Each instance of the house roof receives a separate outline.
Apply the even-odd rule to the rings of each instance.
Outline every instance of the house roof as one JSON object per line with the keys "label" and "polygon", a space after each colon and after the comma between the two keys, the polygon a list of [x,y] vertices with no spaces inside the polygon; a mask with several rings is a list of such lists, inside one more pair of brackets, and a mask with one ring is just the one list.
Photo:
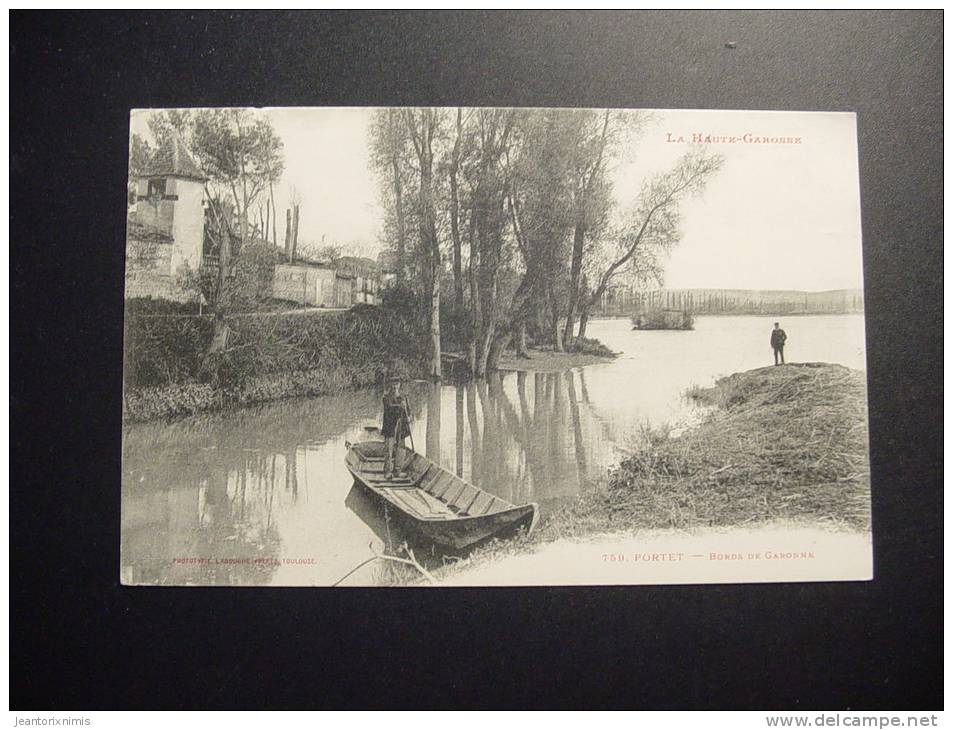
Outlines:
{"label": "house roof", "polygon": [[331,261],[327,259],[322,259],[314,260],[296,254],[294,261],[289,263],[286,252],[282,249],[278,249],[277,258],[279,263],[283,265],[302,266],[324,268],[331,268]]}
{"label": "house roof", "polygon": [[341,273],[346,273],[361,276],[373,276],[379,274],[380,268],[377,261],[365,257],[343,256],[334,260],[333,264],[335,269]]}
{"label": "house roof", "polygon": [[175,136],[171,142],[160,146],[142,172],[143,177],[176,177],[204,181],[208,179],[199,166],[191,156],[181,139]]}

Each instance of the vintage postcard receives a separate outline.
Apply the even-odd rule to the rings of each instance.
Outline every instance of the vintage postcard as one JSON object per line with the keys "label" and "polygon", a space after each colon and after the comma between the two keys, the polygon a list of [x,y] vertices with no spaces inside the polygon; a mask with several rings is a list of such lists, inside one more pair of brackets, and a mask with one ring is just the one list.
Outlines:
{"label": "vintage postcard", "polygon": [[127,585],[268,586],[520,586],[870,580],[872,565],[861,225],[855,116],[845,113],[516,108],[205,108],[135,110],[131,112],[127,214],[122,472],[121,581]]}

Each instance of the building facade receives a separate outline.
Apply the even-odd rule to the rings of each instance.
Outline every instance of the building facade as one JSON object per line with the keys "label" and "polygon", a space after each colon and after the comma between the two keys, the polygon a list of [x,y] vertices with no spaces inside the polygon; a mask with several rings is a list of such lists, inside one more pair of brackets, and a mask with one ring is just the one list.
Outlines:
{"label": "building facade", "polygon": [[277,299],[314,307],[346,309],[356,304],[377,304],[380,290],[380,276],[377,264],[373,260],[355,257],[342,257],[333,261],[314,261],[297,259],[290,263],[286,260],[276,265],[273,281],[272,296]]}
{"label": "building facade", "polygon": [[302,304],[307,306],[332,308],[337,306],[336,288],[337,284],[334,270],[328,264],[299,260],[292,263],[280,263],[276,265],[273,280],[272,296],[276,299]]}
{"label": "building facade", "polygon": [[183,301],[194,299],[196,295],[181,289],[178,279],[182,271],[187,268],[197,271],[202,263],[205,235],[205,183],[207,179],[179,140],[175,140],[171,145],[160,149],[147,167],[134,179],[130,192],[126,248],[126,298],[148,296]]}

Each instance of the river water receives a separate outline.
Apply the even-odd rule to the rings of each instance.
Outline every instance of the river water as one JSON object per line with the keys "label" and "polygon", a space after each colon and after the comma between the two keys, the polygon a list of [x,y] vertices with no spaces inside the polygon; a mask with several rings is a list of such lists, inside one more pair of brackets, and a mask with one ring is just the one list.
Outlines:
{"label": "river water", "polygon": [[[344,465],[345,442],[367,439],[366,426],[380,425],[380,391],[370,388],[336,395],[291,400],[225,413],[126,427],[123,439],[121,574],[126,584],[273,585],[331,585],[372,555],[401,541],[373,503],[354,485]],[[568,499],[595,488],[646,427],[690,423],[693,412],[683,393],[693,385],[709,386],[719,376],[771,364],[770,317],[698,317],[694,332],[633,331],[627,319],[591,321],[588,332],[622,355],[612,362],[555,373],[513,372],[496,374],[485,382],[462,385],[415,382],[404,386],[413,412],[413,436],[415,448],[471,482],[514,503],[538,502],[544,519]],[[865,368],[863,315],[792,317],[781,323],[788,333],[788,362],[824,361]],[[406,567],[378,559],[361,568],[346,583],[364,585],[400,583]]]}

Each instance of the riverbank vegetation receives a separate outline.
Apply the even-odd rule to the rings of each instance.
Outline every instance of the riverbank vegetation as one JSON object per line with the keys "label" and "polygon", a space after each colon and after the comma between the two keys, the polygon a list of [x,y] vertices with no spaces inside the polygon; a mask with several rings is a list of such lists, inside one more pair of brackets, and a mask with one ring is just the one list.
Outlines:
{"label": "riverbank vegetation", "polygon": [[712,388],[692,390],[691,397],[712,409],[705,423],[672,438],[663,432],[652,433],[641,448],[624,460],[610,476],[604,503],[610,523],[624,522],[632,526],[690,528],[698,526],[728,526],[784,520],[820,522],[856,529],[868,528],[870,483],[867,444],[866,383],[864,373],[833,364],[809,363],[756,369],[721,379]]}
{"label": "riverbank vegetation", "polygon": [[499,367],[508,349],[525,355],[530,340],[555,352],[585,348],[588,317],[616,283],[659,280],[664,255],[680,240],[679,212],[684,200],[701,193],[721,166],[721,157],[693,148],[668,170],[645,170],[640,191],[617,201],[612,170],[652,123],[650,114],[620,110],[522,109],[425,109],[382,109],[376,112],[370,134],[371,161],[378,177],[385,220],[382,242],[391,256],[397,285],[414,291],[429,329],[429,375],[441,377],[441,352],[448,349],[462,355],[472,375],[478,378]]}
{"label": "riverbank vegetation", "polygon": [[518,355],[514,352],[506,352],[499,361],[498,369],[506,371],[564,372],[572,368],[611,362],[617,355],[596,339],[587,341],[572,351],[557,352],[551,349],[543,349],[529,348],[523,355]]}
{"label": "riverbank vegetation", "polygon": [[411,379],[425,367],[426,351],[424,333],[415,317],[397,302],[385,307],[357,306],[345,312],[238,315],[225,319],[229,342],[222,351],[208,353],[208,344],[213,336],[214,316],[126,316],[124,384],[124,420],[137,421],[187,415],[234,405],[243,405],[296,396],[327,394],[380,382],[387,374]]}
{"label": "riverbank vegetation", "polygon": [[[867,415],[865,373],[834,364],[808,363],[756,369],[721,378],[712,388],[694,388],[686,395],[708,410],[701,424],[675,435],[665,429],[647,432],[638,447],[609,473],[607,484],[546,517],[533,536],[491,543],[472,552],[471,563],[480,563],[535,549],[539,544],[562,539],[583,539],[601,534],[642,530],[750,527],[774,523],[824,524],[834,529],[869,530],[870,477],[867,444]],[[465,570],[465,564],[448,570]]]}
{"label": "riverbank vegetation", "polygon": [[[153,113],[148,120],[151,142],[134,134],[130,149],[130,176],[141,174],[155,155],[188,152],[204,180],[204,255],[201,265],[177,272],[177,284],[190,300],[201,303],[199,318],[165,323],[150,321],[130,306],[126,327],[126,414],[128,418],[184,414],[236,402],[314,392],[300,381],[327,383],[317,389],[362,385],[381,375],[382,362],[401,361],[414,376],[443,377],[444,352],[454,353],[472,377],[483,378],[508,358],[533,359],[533,352],[577,353],[579,363],[612,356],[606,348],[585,336],[590,315],[617,284],[660,280],[664,256],[680,240],[680,209],[689,198],[700,195],[722,164],[722,157],[694,147],[667,169],[645,169],[637,192],[616,195],[614,169],[654,121],[649,114],[624,110],[388,108],[375,111],[369,133],[370,171],[378,177],[384,220],[380,241],[389,260],[391,302],[401,302],[399,317],[414,333],[384,337],[374,352],[353,355],[349,335],[377,341],[372,329],[387,319],[358,313],[331,324],[316,315],[313,319],[250,316],[276,310],[271,298],[274,269],[279,257],[275,192],[285,166],[284,144],[265,112],[245,109],[174,110]],[[287,210],[286,249],[296,247],[300,201],[293,195],[293,212]]]}

